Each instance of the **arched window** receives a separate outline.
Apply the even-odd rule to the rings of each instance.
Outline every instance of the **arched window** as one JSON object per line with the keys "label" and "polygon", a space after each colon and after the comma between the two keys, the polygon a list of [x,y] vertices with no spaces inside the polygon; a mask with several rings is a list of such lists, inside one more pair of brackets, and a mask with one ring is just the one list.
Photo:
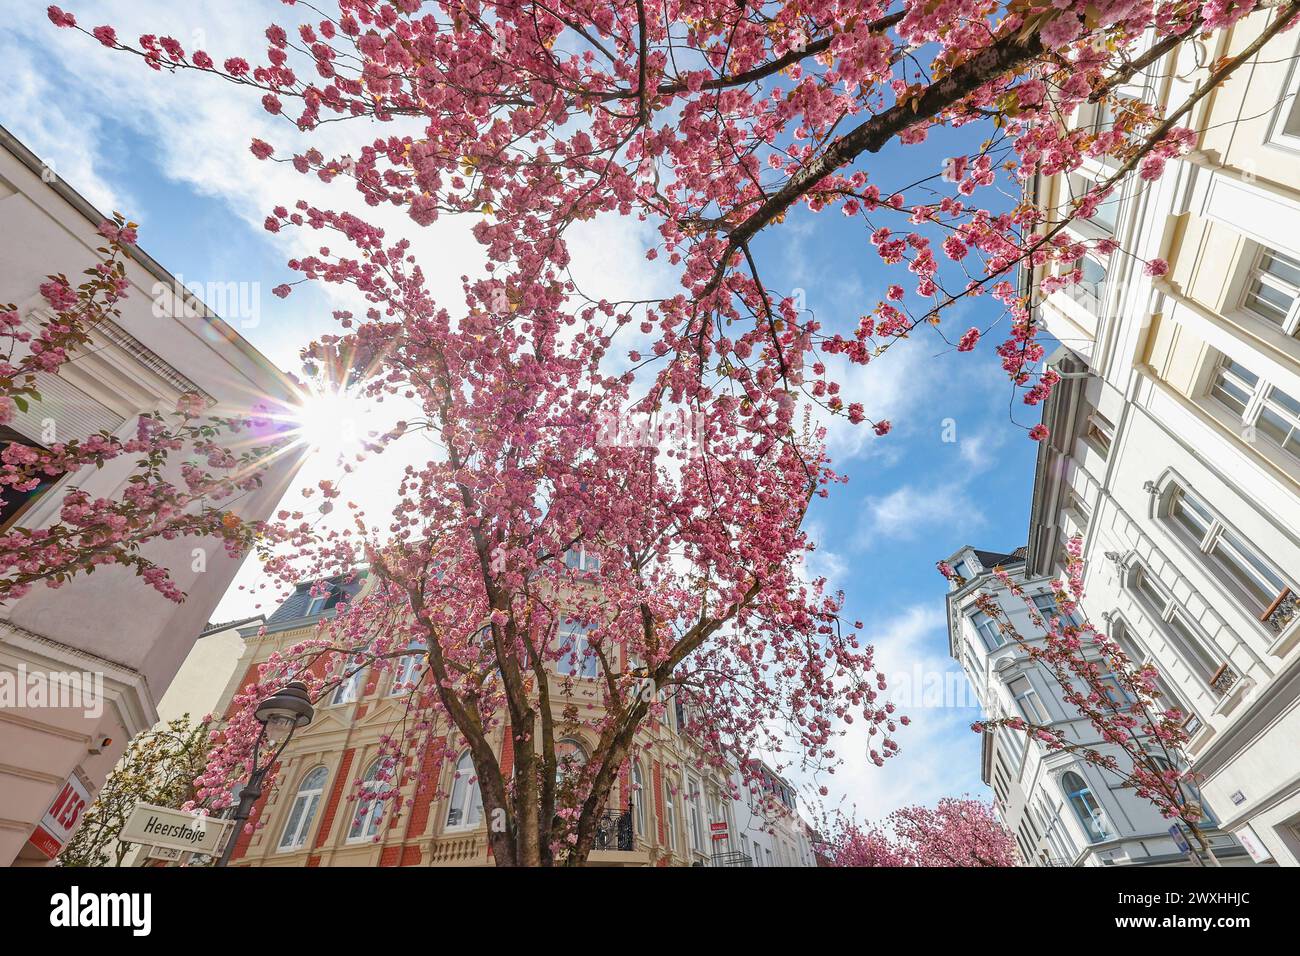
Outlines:
{"label": "arched window", "polygon": [[1170,523],[1184,542],[1197,550],[1202,560],[1241,601],[1251,614],[1263,621],[1277,609],[1279,603],[1292,590],[1279,569],[1246,538],[1231,528],[1203,501],[1188,489],[1171,481],[1163,494],[1164,519]]}
{"label": "arched window", "polygon": [[1062,785],[1067,799],[1088,836],[1091,843],[1107,839],[1108,833],[1103,811],[1080,774],[1071,771],[1065,773],[1062,778]]}
{"label": "arched window", "polygon": [[1182,660],[1207,686],[1212,686],[1222,664],[1219,653],[1206,642],[1185,618],[1181,607],[1145,567],[1135,563],[1127,578],[1127,587],[1137,595],[1144,609],[1162,625],[1166,638]]}
{"label": "arched window", "polygon": [[302,847],[308,839],[315,814],[322,798],[328,774],[327,769],[323,765],[312,770],[303,777],[296,794],[278,847],[279,851],[289,851]]}
{"label": "arched window", "polygon": [[356,842],[373,838],[378,832],[385,809],[386,797],[395,789],[392,781],[380,779],[382,758],[374,761],[366,772],[357,799],[354,814],[347,838],[348,842]]}
{"label": "arched window", "polygon": [[634,813],[634,822],[637,835],[644,836],[646,819],[645,814],[645,797],[644,774],[641,762],[634,759],[631,772],[632,780],[632,805]]}
{"label": "arched window", "polygon": [[483,804],[480,787],[475,779],[475,772],[471,755],[467,749],[456,763],[446,824],[447,829],[460,828],[469,828],[477,825],[482,815]]}
{"label": "arched window", "polygon": [[571,738],[562,738],[555,744],[556,762],[556,785],[563,784],[566,779],[572,779],[577,777],[585,766],[588,760],[588,754],[584,747],[578,740]]}

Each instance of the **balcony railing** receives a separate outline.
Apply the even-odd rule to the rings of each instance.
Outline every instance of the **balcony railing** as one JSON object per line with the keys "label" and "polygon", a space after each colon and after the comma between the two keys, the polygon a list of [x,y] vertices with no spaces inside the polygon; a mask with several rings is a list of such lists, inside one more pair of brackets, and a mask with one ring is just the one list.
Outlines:
{"label": "balcony railing", "polygon": [[1226,696],[1238,681],[1238,674],[1225,662],[1210,679],[1210,684],[1220,696]]}
{"label": "balcony railing", "polygon": [[728,851],[714,854],[711,861],[711,867],[749,867],[753,865],[750,857],[741,851]]}
{"label": "balcony railing", "polygon": [[605,810],[597,821],[593,846],[595,850],[631,851],[635,849],[634,830],[632,810],[630,806],[622,811]]}
{"label": "balcony railing", "polygon": [[1261,617],[1261,621],[1275,633],[1281,633],[1300,613],[1300,596],[1287,588],[1282,591]]}

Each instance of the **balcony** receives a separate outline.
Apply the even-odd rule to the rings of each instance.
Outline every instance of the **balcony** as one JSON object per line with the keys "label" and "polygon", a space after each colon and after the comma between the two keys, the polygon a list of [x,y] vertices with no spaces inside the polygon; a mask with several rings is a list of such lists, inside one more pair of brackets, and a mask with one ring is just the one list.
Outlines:
{"label": "balcony", "polygon": [[750,857],[740,850],[714,853],[710,865],[714,867],[752,867],[752,861]]}
{"label": "balcony", "polygon": [[1259,619],[1273,632],[1280,635],[1300,614],[1300,596],[1286,587]]}
{"label": "balcony", "polygon": [[1213,711],[1216,715],[1225,715],[1233,711],[1255,686],[1255,682],[1251,678],[1239,675],[1229,664],[1224,663],[1210,679],[1210,685],[1220,698]]}
{"label": "balcony", "polygon": [[635,849],[634,829],[632,811],[630,807],[622,811],[605,810],[597,821],[593,849],[599,851],[631,851]]}
{"label": "balcony", "polygon": [[1227,695],[1238,681],[1238,674],[1225,662],[1210,679],[1210,684],[1221,697]]}

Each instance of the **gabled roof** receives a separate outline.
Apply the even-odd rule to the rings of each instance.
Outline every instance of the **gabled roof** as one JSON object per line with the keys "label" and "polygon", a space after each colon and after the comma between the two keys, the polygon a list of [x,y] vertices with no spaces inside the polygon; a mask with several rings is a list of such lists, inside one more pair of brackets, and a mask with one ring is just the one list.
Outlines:
{"label": "gabled roof", "polygon": [[1008,554],[971,548],[976,557],[984,568],[991,569],[1000,566],[1004,567],[1025,562],[1027,552],[1027,546],[1020,546]]}
{"label": "gabled roof", "polygon": [[[294,590],[266,621],[268,630],[282,629],[286,623],[299,621],[308,618],[306,612],[311,600],[311,590],[314,582],[305,582],[299,584]],[[361,571],[344,583],[340,578],[330,583],[341,591],[341,597],[352,598],[361,590],[366,576],[366,571]],[[330,617],[335,613],[332,605],[322,612],[309,617],[313,620]]]}

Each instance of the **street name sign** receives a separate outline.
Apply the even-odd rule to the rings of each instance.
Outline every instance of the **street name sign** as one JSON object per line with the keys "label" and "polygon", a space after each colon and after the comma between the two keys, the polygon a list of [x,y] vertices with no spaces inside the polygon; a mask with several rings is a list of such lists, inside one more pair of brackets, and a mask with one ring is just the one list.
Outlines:
{"label": "street name sign", "polygon": [[119,839],[126,842],[193,851],[210,855],[219,853],[234,821],[152,805],[140,802],[132,813],[119,835]]}

